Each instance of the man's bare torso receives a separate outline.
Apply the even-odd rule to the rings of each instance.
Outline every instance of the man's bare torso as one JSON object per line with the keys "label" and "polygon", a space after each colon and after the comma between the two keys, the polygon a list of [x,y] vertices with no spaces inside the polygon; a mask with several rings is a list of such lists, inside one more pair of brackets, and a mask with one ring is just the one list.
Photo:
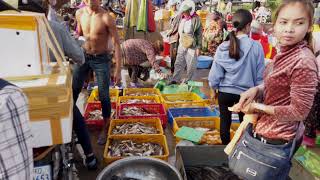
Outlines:
{"label": "man's bare torso", "polygon": [[96,13],[92,13],[90,14],[87,8],[82,8],[76,13],[80,16],[78,16],[78,20],[80,23],[82,34],[85,38],[86,40],[82,47],[85,49],[86,53],[91,54],[101,54],[105,53],[109,51],[107,48],[110,34],[107,26],[106,22],[109,18],[107,12],[101,8],[98,9]]}

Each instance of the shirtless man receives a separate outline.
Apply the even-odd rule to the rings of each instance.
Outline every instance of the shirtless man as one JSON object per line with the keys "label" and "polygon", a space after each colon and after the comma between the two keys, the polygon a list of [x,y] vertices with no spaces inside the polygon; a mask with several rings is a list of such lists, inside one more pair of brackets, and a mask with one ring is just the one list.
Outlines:
{"label": "shirtless man", "polygon": [[115,51],[116,68],[114,78],[115,76],[115,83],[120,82],[121,74],[121,67],[120,50],[119,39],[117,34],[115,22],[111,16],[105,10],[100,7],[100,0],[84,0],[86,7],[79,9],[76,13],[77,25],[79,35],[84,36],[85,40],[84,44],[82,46],[85,52],[85,56],[86,60],[84,65],[78,66],[74,68],[73,85],[74,101],[76,102],[85,80],[88,75],[89,70],[91,69],[95,72],[98,84],[99,96],[99,100],[101,101],[102,109],[102,113],[104,120],[104,127],[101,132],[98,140],[98,144],[103,145],[106,141],[107,131],[109,124],[111,112],[111,104],[109,94],[110,72],[110,66],[112,58],[111,53],[112,50],[108,48],[108,42],[110,38],[113,40],[113,44]]}

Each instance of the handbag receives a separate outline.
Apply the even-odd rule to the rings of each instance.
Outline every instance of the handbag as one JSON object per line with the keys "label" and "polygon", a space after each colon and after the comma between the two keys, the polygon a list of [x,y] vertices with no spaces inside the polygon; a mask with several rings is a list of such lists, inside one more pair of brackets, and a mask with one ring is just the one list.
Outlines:
{"label": "handbag", "polygon": [[249,180],[271,180],[281,180],[286,179],[289,173],[291,166],[291,161],[297,141],[295,136],[294,140],[282,145],[276,145],[268,144],[264,143],[257,139],[253,137],[253,127],[251,123],[247,127],[245,131],[240,139],[236,145],[232,153],[228,156],[229,162],[229,167],[232,171],[234,173],[244,179]]}
{"label": "handbag", "polygon": [[181,40],[181,43],[184,48],[190,48],[192,47],[194,43],[194,39],[192,35],[186,33],[182,33],[181,38],[180,36]]}

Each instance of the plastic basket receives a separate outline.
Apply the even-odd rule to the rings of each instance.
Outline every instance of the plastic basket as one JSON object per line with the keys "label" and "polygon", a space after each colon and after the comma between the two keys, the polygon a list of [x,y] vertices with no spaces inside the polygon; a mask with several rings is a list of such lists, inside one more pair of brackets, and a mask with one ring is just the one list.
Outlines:
{"label": "plastic basket", "polygon": [[104,159],[107,164],[109,164],[115,161],[126,157],[114,157],[108,156],[108,148],[111,144],[113,140],[131,140],[135,142],[142,143],[144,142],[157,143],[163,147],[164,151],[164,155],[158,156],[149,156],[151,157],[161,159],[165,161],[169,160],[168,159],[169,153],[168,145],[166,139],[167,138],[163,135],[129,135],[125,136],[116,136],[108,137],[104,152]]}
{"label": "plastic basket", "polygon": [[[220,118],[218,117],[179,117],[174,119],[172,130],[173,130],[173,134],[175,135],[178,130],[183,126],[185,126],[193,128],[199,127],[203,128],[207,128],[220,130]],[[233,127],[230,128],[233,130],[230,135],[231,139],[232,139],[237,128]],[[181,139],[176,137],[176,145]]]}
{"label": "plastic basket", "polygon": [[[172,128],[174,136],[178,130],[183,126],[185,126],[193,128],[199,127],[203,128],[218,129],[219,131],[220,127],[220,118],[218,117],[179,117],[174,119]],[[175,138],[177,144],[181,139],[177,137]]]}
{"label": "plastic basket", "polygon": [[213,58],[209,56],[199,56],[198,59],[197,68],[200,69],[205,69],[210,68],[213,60]]}
{"label": "plastic basket", "polygon": [[215,111],[211,111],[210,108],[206,107],[200,107],[196,108],[170,108],[168,111],[168,120],[171,125],[173,124],[173,122],[174,118],[179,117],[214,117],[218,116],[217,112]]}
{"label": "plastic basket", "polygon": [[[99,102],[99,94],[98,89],[93,89],[87,101],[88,102]],[[117,102],[119,95],[119,90],[117,89],[109,89],[109,94],[111,102]]]}
{"label": "plastic basket", "polygon": [[[183,92],[185,93],[171,94],[163,94],[161,97],[162,101],[165,105],[166,108],[185,107],[201,107],[206,106],[206,102],[198,95],[192,92]],[[181,102],[184,101],[186,102]],[[175,102],[176,101],[178,102]]]}
{"label": "plastic basket", "polygon": [[[87,103],[87,104],[85,108],[85,112],[84,115],[85,123],[88,125],[99,126],[103,126],[103,120],[91,120],[87,119],[89,118],[89,112],[93,111],[94,110],[101,110],[101,103],[99,102],[91,102]],[[114,112],[115,114],[116,112],[116,103],[112,102],[114,103],[111,103],[112,109]]]}
{"label": "plastic basket", "polygon": [[[140,122],[144,123],[149,126],[151,126],[157,129],[159,133],[153,135],[163,135],[163,130],[160,119],[158,118],[146,118],[142,119],[116,119],[112,120],[110,124],[108,133],[108,137],[113,136],[128,136],[126,135],[113,134],[112,131],[116,126],[122,125],[126,123],[133,123]],[[135,134],[138,135],[151,135],[153,134]]]}
{"label": "plastic basket", "polygon": [[[147,118],[159,118],[161,121],[162,126],[165,128],[167,123],[167,117],[166,112],[163,105],[161,104],[120,104],[117,109],[117,117],[120,119],[126,119],[133,118],[138,119],[138,118],[142,119]],[[121,115],[122,110],[127,107],[138,107],[143,108],[150,112],[155,113],[154,115],[139,115],[133,116]]]}
{"label": "plastic basket", "polygon": [[[160,89],[152,88],[125,88],[123,91],[123,96],[136,96],[133,94],[138,93],[143,93],[147,96],[154,96],[154,95],[161,96],[161,94],[159,90]],[[152,95],[150,95],[151,93]]]}
{"label": "plastic basket", "polygon": [[[141,104],[148,104],[161,103],[160,98],[157,96],[122,96],[118,98],[118,104],[128,104],[127,101],[128,100],[136,99],[143,100],[153,100],[153,102],[151,103],[142,103],[142,101]],[[136,104],[140,104],[140,103],[136,103]]]}

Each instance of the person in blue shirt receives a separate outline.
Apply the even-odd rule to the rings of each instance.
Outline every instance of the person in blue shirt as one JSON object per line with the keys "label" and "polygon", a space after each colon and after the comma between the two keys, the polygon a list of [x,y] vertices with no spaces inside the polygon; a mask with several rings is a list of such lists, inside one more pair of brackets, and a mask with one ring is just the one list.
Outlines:
{"label": "person in blue shirt", "polygon": [[[264,52],[262,46],[257,42],[249,38],[250,27],[252,20],[252,16],[250,12],[240,8],[234,15],[232,20],[233,30],[229,33],[228,37],[217,49],[211,69],[208,78],[213,98],[218,98],[220,113],[220,135],[223,144],[228,144],[230,141],[230,131],[232,112],[227,109],[231,107],[239,101],[241,93],[252,87],[259,85],[263,82],[263,72],[265,67],[264,62]],[[239,113],[240,123],[243,119],[243,114]]]}

